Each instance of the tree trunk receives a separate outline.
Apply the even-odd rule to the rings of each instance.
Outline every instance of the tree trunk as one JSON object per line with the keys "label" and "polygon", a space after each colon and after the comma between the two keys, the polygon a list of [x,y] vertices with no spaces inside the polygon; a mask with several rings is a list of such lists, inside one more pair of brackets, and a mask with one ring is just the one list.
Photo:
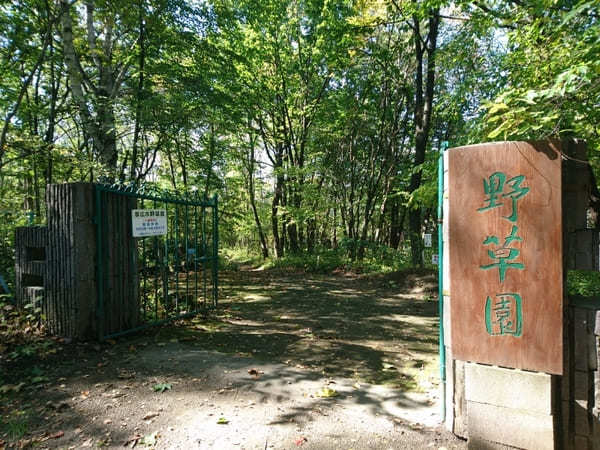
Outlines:
{"label": "tree trunk", "polygon": [[139,30],[140,34],[139,43],[140,50],[139,59],[139,70],[136,100],[136,110],[135,117],[134,134],[132,146],[132,154],[130,172],[130,181],[135,181],[137,177],[138,145],[141,127],[141,123],[142,103],[144,99],[144,81],[145,59],[145,36],[144,9],[143,0],[139,4]]}
{"label": "tree trunk", "polygon": [[279,231],[279,219],[278,215],[279,211],[279,206],[281,205],[283,193],[284,178],[282,174],[277,174],[274,195],[272,202],[271,220],[274,245],[275,256],[279,258],[283,257],[284,247],[284,241]]}
{"label": "tree trunk", "polygon": [[[409,191],[412,195],[420,186],[422,178],[422,171],[418,168],[424,163],[431,122],[433,97],[435,82],[435,58],[439,21],[439,9],[429,11],[427,40],[423,41],[420,28],[420,22],[417,16],[413,16],[413,34],[415,49],[416,68],[415,87],[415,154],[413,166],[415,169],[410,177]],[[421,211],[419,206],[413,206],[409,213],[409,228],[411,247],[411,261],[414,266],[423,267],[421,231]],[[423,79],[425,69],[425,83]]]}
{"label": "tree trunk", "polygon": [[404,221],[406,213],[406,208],[401,208],[398,200],[394,199],[390,213],[390,231],[389,246],[397,250],[398,249],[402,239],[402,234],[404,225]]}
{"label": "tree trunk", "polygon": [[250,146],[248,166],[248,190],[249,198],[261,245],[262,254],[264,259],[268,258],[269,254],[267,243],[260,220],[256,206],[255,195],[254,177],[255,159],[254,139],[250,135]]}
{"label": "tree trunk", "polygon": [[[113,33],[114,21],[106,20],[102,32],[103,40],[101,49],[97,48],[97,35],[94,24],[94,13],[95,5],[92,0],[85,1],[87,42],[89,49],[89,56],[94,65],[94,70],[98,75],[98,80],[95,85],[87,75],[82,65],[87,60],[81,58],[77,53],[74,45],[73,22],[71,15],[72,3],[68,0],[60,0],[61,12],[61,31],[64,59],[69,79],[72,97],[78,112],[86,139],[91,139],[94,153],[103,166],[109,179],[114,179],[117,173],[118,152],[114,101],[128,72],[131,62],[127,61],[118,67],[113,63],[114,45]],[[94,95],[88,95],[87,90],[93,91]],[[86,83],[84,90],[84,79]]]}

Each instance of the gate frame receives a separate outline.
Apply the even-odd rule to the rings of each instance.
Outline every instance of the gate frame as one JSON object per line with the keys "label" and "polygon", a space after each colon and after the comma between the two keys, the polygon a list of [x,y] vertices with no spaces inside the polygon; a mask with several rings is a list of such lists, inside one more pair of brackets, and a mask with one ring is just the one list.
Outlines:
{"label": "gate frame", "polygon": [[[106,262],[103,247],[103,241],[107,238],[103,223],[103,207],[105,203],[102,198],[102,193],[109,193],[136,199],[148,200],[168,204],[201,207],[204,212],[206,208],[213,208],[212,221],[212,256],[203,256],[205,262],[212,261],[212,310],[218,306],[218,248],[219,244],[218,221],[218,197],[215,193],[211,199],[202,198],[197,194],[178,195],[163,191],[153,186],[144,185],[140,187],[133,185],[125,186],[121,184],[108,185],[96,183],[94,187],[95,207],[94,221],[96,228],[96,243],[97,247],[96,258],[97,299],[96,310],[98,337],[99,341],[134,333],[152,327],[194,316],[204,311],[199,310],[176,315],[165,319],[152,321],[129,329],[107,334],[104,333],[106,320],[104,308],[104,266]],[[138,292],[140,282],[138,277]],[[205,211],[203,220],[206,221]]]}

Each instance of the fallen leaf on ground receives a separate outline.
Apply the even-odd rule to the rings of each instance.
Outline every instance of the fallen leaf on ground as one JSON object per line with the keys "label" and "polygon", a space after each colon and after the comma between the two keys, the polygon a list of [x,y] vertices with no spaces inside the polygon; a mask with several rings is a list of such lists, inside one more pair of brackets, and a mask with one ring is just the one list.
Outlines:
{"label": "fallen leaf on ground", "polygon": [[248,370],[248,374],[257,378],[262,374],[264,374],[264,372],[256,369],[254,368]]}
{"label": "fallen leaf on ground", "polygon": [[124,447],[128,447],[130,443],[131,445],[132,448],[136,446],[138,442],[142,437],[140,434],[135,434],[135,435],[129,438],[123,445]]}
{"label": "fallen leaf on ground", "polygon": [[303,437],[301,437],[295,441],[296,446],[301,446],[306,442],[308,441],[307,438]]}
{"label": "fallen leaf on ground", "polygon": [[24,383],[20,383],[16,385],[7,384],[0,386],[0,393],[7,393],[11,391],[19,393],[26,384]]}
{"label": "fallen leaf on ground", "polygon": [[32,446],[35,441],[32,439],[20,439],[17,444],[17,448],[22,449],[29,448],[27,447]]}
{"label": "fallen leaf on ground", "polygon": [[60,438],[64,436],[64,432],[63,431],[59,431],[52,434],[50,434],[45,437],[41,439],[41,441],[45,441],[51,439],[56,439]]}
{"label": "fallen leaf on ground", "polygon": [[158,412],[149,412],[144,416],[142,420],[149,420],[160,415],[159,414]]}
{"label": "fallen leaf on ground", "polygon": [[161,392],[161,393],[167,390],[171,390],[172,386],[170,383],[160,383],[153,386],[153,390],[156,392]]}
{"label": "fallen leaf on ground", "polygon": [[152,446],[156,445],[157,438],[158,436],[158,432],[154,432],[154,433],[145,436],[138,441],[139,444],[147,445],[148,446]]}
{"label": "fallen leaf on ground", "polygon": [[229,422],[225,417],[221,417],[217,420],[217,424],[228,424]]}
{"label": "fallen leaf on ground", "polygon": [[317,392],[316,396],[318,397],[327,398],[334,397],[338,396],[338,392],[336,390],[328,388],[322,388]]}
{"label": "fallen leaf on ground", "polygon": [[135,378],[135,372],[121,371],[118,376],[119,379],[130,379]]}
{"label": "fallen leaf on ground", "polygon": [[56,403],[51,403],[53,402],[49,401],[45,404],[48,408],[53,409],[57,411],[60,411],[64,409],[68,409],[70,406],[68,402],[64,401]]}

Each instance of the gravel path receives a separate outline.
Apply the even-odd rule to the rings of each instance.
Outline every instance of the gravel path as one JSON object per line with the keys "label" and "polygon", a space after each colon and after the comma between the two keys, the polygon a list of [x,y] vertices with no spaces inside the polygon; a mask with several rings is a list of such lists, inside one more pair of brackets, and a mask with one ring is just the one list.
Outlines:
{"label": "gravel path", "polygon": [[[149,345],[135,353],[135,358],[119,362],[120,351],[109,351],[102,358],[104,369],[121,374],[112,380],[102,369],[91,375],[84,373],[63,379],[61,384],[51,389],[46,407],[48,422],[39,431],[46,430],[47,435],[64,434],[57,438],[47,439],[37,445],[43,448],[114,448],[150,446],[161,449],[355,449],[387,449],[466,448],[466,443],[457,439],[438,426],[438,406],[430,393],[406,393],[390,387],[360,383],[344,378],[326,378],[311,370],[280,364],[266,364],[257,360],[190,348],[183,343],[169,343],[161,346]],[[164,392],[155,391],[154,386],[165,386]]]}
{"label": "gravel path", "polygon": [[222,302],[217,314],[208,321],[200,318],[99,345],[71,343],[47,349],[43,359],[19,360],[4,368],[3,379],[15,384],[3,386],[0,408],[0,448],[83,448],[232,449],[439,449],[466,448],[466,444],[439,426],[437,367],[437,303],[431,300],[435,287],[431,273],[399,273],[373,279],[342,276],[314,276],[243,271],[224,275]]}

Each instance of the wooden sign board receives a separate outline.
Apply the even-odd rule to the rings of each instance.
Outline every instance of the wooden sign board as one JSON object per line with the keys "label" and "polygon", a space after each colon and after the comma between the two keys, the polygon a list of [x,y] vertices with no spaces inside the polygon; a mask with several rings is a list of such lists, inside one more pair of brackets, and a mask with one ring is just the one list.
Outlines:
{"label": "wooden sign board", "polygon": [[448,150],[449,172],[449,239],[452,353],[455,359],[562,375],[563,361],[563,281],[562,264],[561,159],[557,143],[502,142],[461,147]]}

